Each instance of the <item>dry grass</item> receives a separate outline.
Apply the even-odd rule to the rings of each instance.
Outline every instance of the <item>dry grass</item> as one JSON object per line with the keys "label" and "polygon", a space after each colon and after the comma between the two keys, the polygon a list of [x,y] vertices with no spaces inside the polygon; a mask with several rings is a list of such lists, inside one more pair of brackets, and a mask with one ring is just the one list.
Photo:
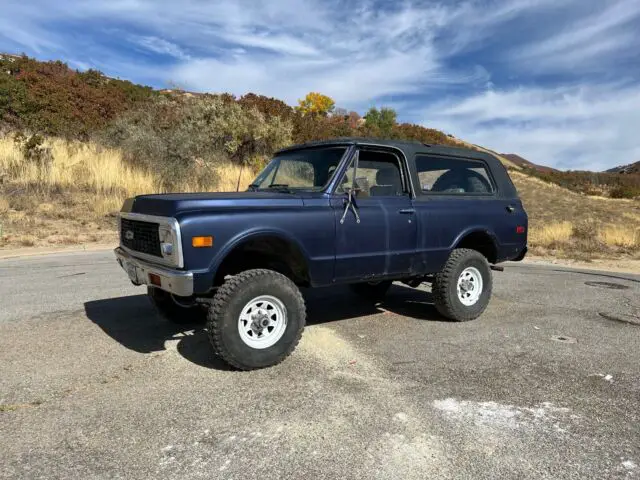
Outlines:
{"label": "dry grass", "polygon": [[554,184],[550,184],[516,171],[509,171],[529,215],[530,224],[529,233],[531,250],[535,254],[588,260],[598,258],[640,258],[640,202],[629,200],[618,200],[577,194]]}
{"label": "dry grass", "polygon": [[60,139],[46,139],[44,146],[51,151],[51,162],[46,165],[27,160],[22,153],[20,146],[10,137],[2,137],[0,141],[0,172],[4,172],[6,181],[33,191],[46,192],[54,190],[77,189],[84,188],[96,193],[105,194],[117,194],[128,196],[156,190],[156,180],[151,173],[131,168],[123,160],[121,153],[116,150],[103,148],[93,143],[68,142]]}
{"label": "dry grass", "polygon": [[246,190],[249,184],[255,179],[256,173],[251,169],[247,167],[242,168],[235,164],[228,162],[220,164],[214,168],[214,172],[216,173],[217,183],[211,186],[210,191],[218,191],[223,192],[232,191],[236,191],[238,184],[238,179],[240,176],[239,191]]}
{"label": "dry grass", "polygon": [[558,245],[562,245],[568,242],[571,236],[572,230],[572,223],[564,221],[566,222],[558,222],[544,225],[540,228],[535,228],[530,231],[529,240],[532,244],[544,246],[550,248]]}
{"label": "dry grass", "polygon": [[640,247],[640,228],[634,228],[615,226],[611,226],[603,229],[600,233],[600,238],[605,244],[615,246],[627,248],[631,249]]}
{"label": "dry grass", "polygon": [[0,215],[5,215],[9,212],[10,207],[9,203],[7,199],[3,197],[0,197]]}
{"label": "dry grass", "polygon": [[[158,179],[150,172],[130,167],[124,160],[120,151],[101,147],[93,143],[68,142],[60,139],[47,139],[43,145],[52,153],[48,162],[38,162],[26,159],[19,145],[10,137],[0,137],[0,246],[27,246],[97,242],[112,242],[116,241],[114,212],[119,210],[125,198],[145,193],[160,193]],[[177,186],[179,191],[236,191],[240,175],[240,189],[245,189],[255,176],[253,170],[225,162],[221,162],[208,171],[199,172],[199,182]],[[202,181],[210,178],[216,181]]]}

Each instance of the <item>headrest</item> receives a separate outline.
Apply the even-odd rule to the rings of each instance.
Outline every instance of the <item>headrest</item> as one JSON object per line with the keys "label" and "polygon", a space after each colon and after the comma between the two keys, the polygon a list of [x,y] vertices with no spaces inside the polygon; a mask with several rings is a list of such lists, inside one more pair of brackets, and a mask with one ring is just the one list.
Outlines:
{"label": "headrest", "polygon": [[394,167],[390,167],[379,170],[376,175],[376,185],[391,185],[398,188],[399,191],[401,186],[401,181],[398,169]]}

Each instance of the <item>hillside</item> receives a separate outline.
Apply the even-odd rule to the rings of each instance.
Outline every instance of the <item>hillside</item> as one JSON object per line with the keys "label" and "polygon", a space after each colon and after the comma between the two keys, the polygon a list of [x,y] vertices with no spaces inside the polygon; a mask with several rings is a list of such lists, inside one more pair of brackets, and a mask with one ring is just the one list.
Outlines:
{"label": "hillside", "polygon": [[629,174],[640,175],[640,161],[638,161],[633,163],[616,167],[606,170],[606,173]]}
{"label": "hillside", "polygon": [[542,171],[527,165],[512,155],[503,155],[420,125],[398,124],[391,109],[373,110],[364,115],[340,110],[308,113],[276,99],[250,93],[239,98],[226,94],[194,94],[178,91],[158,91],[122,80],[109,78],[96,71],[76,72],[60,62],[40,62],[24,57],[0,55],[0,247],[35,246],[116,241],[114,213],[127,196],[150,192],[235,190],[239,179],[243,189],[276,149],[294,143],[343,136],[411,139],[426,143],[460,145],[493,153],[508,167],[529,213],[531,246],[534,253],[582,258],[632,258],[640,256],[640,201],[616,200],[602,196],[634,196],[640,194],[640,176],[609,173]]}
{"label": "hillside", "polygon": [[507,154],[503,153],[500,155],[502,156],[520,167],[533,169],[542,172],[552,172],[557,170],[551,167],[541,165],[533,163],[516,154],[510,153]]}
{"label": "hillside", "polygon": [[517,188],[529,217],[530,222],[529,237],[532,254],[586,260],[594,258],[633,258],[640,259],[640,202],[632,200],[606,198],[597,196],[590,196],[570,191],[557,185],[545,182],[524,172],[511,170],[509,173]]}

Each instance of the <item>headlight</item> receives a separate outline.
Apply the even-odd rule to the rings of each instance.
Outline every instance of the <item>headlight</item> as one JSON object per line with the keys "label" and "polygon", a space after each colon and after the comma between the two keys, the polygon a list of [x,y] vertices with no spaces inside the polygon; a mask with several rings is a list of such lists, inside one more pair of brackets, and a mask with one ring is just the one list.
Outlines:
{"label": "headlight", "polygon": [[163,256],[171,256],[173,253],[173,244],[171,243],[163,243],[165,242],[161,243],[161,249]]}

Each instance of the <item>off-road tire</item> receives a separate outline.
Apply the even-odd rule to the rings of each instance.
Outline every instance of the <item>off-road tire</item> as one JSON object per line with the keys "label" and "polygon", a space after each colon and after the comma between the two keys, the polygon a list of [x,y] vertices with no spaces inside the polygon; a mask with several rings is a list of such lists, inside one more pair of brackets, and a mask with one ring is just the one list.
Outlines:
{"label": "off-road tire", "polygon": [[382,281],[375,283],[371,283],[367,282],[361,283],[350,284],[351,290],[356,294],[365,299],[375,302],[382,300],[393,283],[390,281]]}
{"label": "off-road tire", "polygon": [[[207,332],[215,354],[232,366],[241,370],[252,370],[272,366],[281,362],[293,352],[301,337],[306,321],[306,310],[303,297],[298,288],[289,278],[275,271],[264,269],[251,269],[230,278],[218,289],[208,310]],[[281,338],[272,346],[262,349],[253,348],[243,341],[238,330],[238,320],[246,304],[260,295],[270,295],[280,300],[285,306],[287,319],[286,328]]]}
{"label": "off-road tire", "polygon": [[207,315],[204,308],[198,304],[191,307],[187,307],[179,305],[171,298],[171,294],[158,288],[149,286],[147,289],[148,296],[151,302],[161,316],[171,323],[182,325],[195,324],[205,324]]}
{"label": "off-road tire", "polygon": [[[476,250],[460,248],[452,251],[443,269],[436,275],[432,285],[432,292],[434,303],[439,313],[450,320],[462,322],[475,319],[483,313],[489,302],[492,290],[492,279],[491,270],[486,258]],[[466,306],[459,300],[457,289],[457,282],[462,272],[469,267],[474,267],[482,274],[483,288],[480,296],[474,305]]]}

